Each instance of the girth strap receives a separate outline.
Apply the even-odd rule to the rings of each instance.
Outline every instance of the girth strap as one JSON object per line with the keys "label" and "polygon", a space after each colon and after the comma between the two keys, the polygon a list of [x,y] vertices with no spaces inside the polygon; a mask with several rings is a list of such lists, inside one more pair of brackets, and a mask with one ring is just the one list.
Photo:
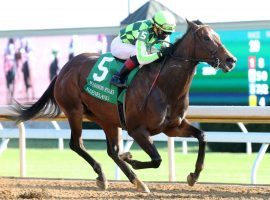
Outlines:
{"label": "girth strap", "polygon": [[[124,94],[123,103],[118,101],[117,103],[118,113],[119,118],[121,126],[121,127],[123,130],[127,130],[126,122],[125,117],[125,96]],[[122,91],[125,88],[118,88],[118,95],[120,95]]]}

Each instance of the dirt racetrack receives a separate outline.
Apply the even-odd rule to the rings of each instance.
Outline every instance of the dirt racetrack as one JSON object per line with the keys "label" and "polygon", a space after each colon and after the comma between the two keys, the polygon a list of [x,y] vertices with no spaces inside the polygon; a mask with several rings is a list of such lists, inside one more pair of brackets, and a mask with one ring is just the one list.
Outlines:
{"label": "dirt racetrack", "polygon": [[193,187],[189,187],[186,183],[158,183],[148,182],[146,183],[151,191],[151,193],[144,193],[136,192],[134,186],[128,182],[121,182],[109,181],[109,188],[105,191],[98,189],[95,184],[95,181],[81,180],[71,180],[49,179],[31,179],[9,178],[0,178],[0,199],[266,199],[270,199],[270,186],[233,185],[215,184],[198,184]]}

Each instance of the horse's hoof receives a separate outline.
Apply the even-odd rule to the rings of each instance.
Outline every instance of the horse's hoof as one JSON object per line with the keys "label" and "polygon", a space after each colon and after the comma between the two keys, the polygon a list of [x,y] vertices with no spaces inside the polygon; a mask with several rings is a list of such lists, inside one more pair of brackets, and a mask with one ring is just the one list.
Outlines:
{"label": "horse's hoof", "polygon": [[104,181],[98,180],[98,177],[96,180],[96,184],[100,189],[105,190],[108,188],[108,181]]}
{"label": "horse's hoof", "polygon": [[136,187],[136,189],[139,193],[140,192],[150,193],[150,191],[146,184],[145,184],[137,178],[133,181],[133,183]]}
{"label": "horse's hoof", "polygon": [[120,155],[119,156],[121,160],[132,159],[132,156],[130,152],[126,152]]}
{"label": "horse's hoof", "polygon": [[194,173],[190,173],[187,177],[187,181],[189,186],[194,186],[197,181],[196,181],[194,177]]}

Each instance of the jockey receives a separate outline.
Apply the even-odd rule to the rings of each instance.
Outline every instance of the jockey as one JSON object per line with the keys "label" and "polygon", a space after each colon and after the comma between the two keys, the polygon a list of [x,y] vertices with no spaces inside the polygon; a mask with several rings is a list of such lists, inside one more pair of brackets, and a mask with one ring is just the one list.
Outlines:
{"label": "jockey", "polygon": [[[171,33],[175,31],[176,24],[174,16],[170,12],[164,11],[159,11],[154,15],[152,19],[140,21],[131,24],[120,30],[119,34],[112,42],[111,47],[111,51],[112,55],[122,60],[126,60],[123,66],[120,71],[113,75],[110,83],[118,87],[125,87],[125,80],[130,71],[139,65],[144,65],[152,62],[168,54],[169,51],[168,48],[159,48],[158,52],[152,53],[148,53],[150,46],[160,40],[168,40]],[[162,46],[164,46],[162,41],[158,43]]]}

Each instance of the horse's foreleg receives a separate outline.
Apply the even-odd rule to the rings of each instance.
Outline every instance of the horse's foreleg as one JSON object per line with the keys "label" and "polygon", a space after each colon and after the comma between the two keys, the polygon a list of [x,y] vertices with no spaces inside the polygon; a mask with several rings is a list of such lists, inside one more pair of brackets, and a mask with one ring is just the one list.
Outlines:
{"label": "horse's foreleg", "polygon": [[193,186],[197,181],[199,177],[200,173],[203,169],[204,164],[205,152],[205,147],[206,145],[204,133],[203,131],[197,128],[192,125],[185,119],[184,119],[181,124],[182,125],[164,131],[166,135],[167,135],[171,137],[194,137],[198,139],[199,143],[199,147],[197,159],[194,173],[190,173],[187,178],[187,181],[190,186]]}
{"label": "horse's foreleg", "polygon": [[69,111],[68,116],[69,123],[71,128],[70,148],[87,161],[98,175],[97,179],[97,186],[102,189],[107,189],[108,185],[106,178],[99,163],[94,160],[87,152],[83,144],[82,135],[82,114],[78,111],[81,109],[77,109],[73,111],[75,112]]}
{"label": "horse's foreleg", "polygon": [[137,191],[144,192],[150,192],[150,191],[146,185],[141,181],[137,178],[136,174],[132,171],[124,161],[119,158],[119,144],[121,135],[120,134],[117,128],[109,127],[102,126],[106,134],[107,144],[107,152],[108,154],[120,168],[130,181],[130,182],[136,186]]}
{"label": "horse's foreleg", "polygon": [[150,156],[151,160],[152,161],[144,162],[136,160],[133,160],[131,156],[122,156],[123,159],[128,163],[135,169],[154,168],[158,168],[160,165],[162,161],[162,160],[156,148],[151,139],[149,132],[144,128],[139,128],[136,130],[131,132],[130,135],[149,156]]}
{"label": "horse's foreleg", "polygon": [[205,139],[204,132],[203,132],[198,129],[196,130],[198,131],[194,132],[193,136],[198,139],[199,145],[198,155],[197,158],[195,171],[194,173],[190,173],[187,178],[187,181],[190,186],[193,186],[197,181],[199,177],[200,173],[203,169],[204,165],[205,152],[205,148],[206,144]]}

